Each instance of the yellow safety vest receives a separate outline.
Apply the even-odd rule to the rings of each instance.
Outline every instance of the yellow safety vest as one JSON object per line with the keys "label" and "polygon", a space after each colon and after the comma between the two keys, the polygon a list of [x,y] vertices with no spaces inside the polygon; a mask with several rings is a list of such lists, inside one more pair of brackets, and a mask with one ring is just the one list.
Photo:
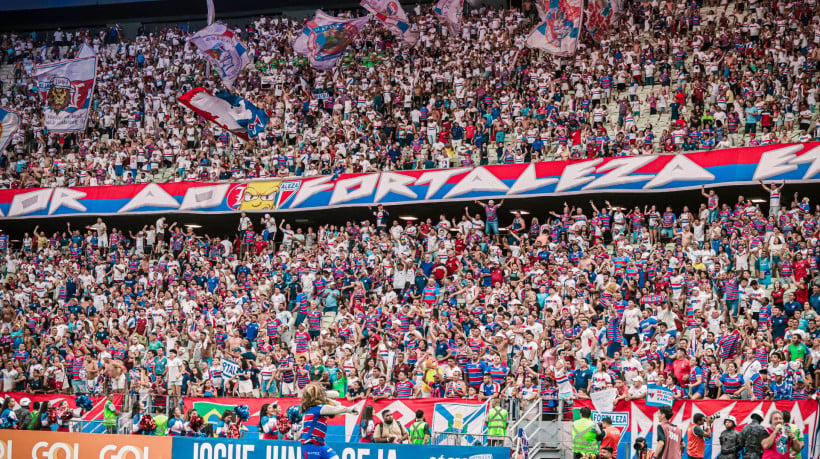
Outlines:
{"label": "yellow safety vest", "polygon": [[487,434],[491,436],[506,436],[506,432],[508,424],[507,420],[508,414],[506,410],[498,407],[494,407],[489,411],[487,422]]}
{"label": "yellow safety vest", "polygon": [[427,423],[424,421],[415,421],[411,426],[409,432],[409,438],[411,444],[425,444],[425,428],[427,427]]}
{"label": "yellow safety vest", "polygon": [[597,454],[599,449],[599,445],[596,437],[595,424],[590,418],[582,418],[573,422],[572,427],[572,433],[573,453],[592,454]]}

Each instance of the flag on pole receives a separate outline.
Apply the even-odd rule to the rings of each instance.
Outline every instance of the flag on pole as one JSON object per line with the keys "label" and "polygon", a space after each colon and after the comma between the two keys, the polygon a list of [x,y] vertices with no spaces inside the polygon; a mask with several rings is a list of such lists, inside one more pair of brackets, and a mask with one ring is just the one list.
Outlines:
{"label": "flag on pole", "polygon": [[214,96],[204,88],[198,87],[178,97],[179,102],[193,110],[199,115],[233,133],[245,140],[258,136],[265,128],[269,120],[267,113],[257,107],[247,100],[224,91],[217,92]]}
{"label": "flag on pole", "polygon": [[461,30],[461,23],[463,8],[463,0],[439,0],[434,9],[434,13],[441,19],[445,21],[452,35],[458,35]]}
{"label": "flag on pole", "polygon": [[242,69],[250,63],[249,54],[244,46],[235,35],[225,24],[217,22],[204,27],[189,39],[200,51],[212,65],[214,65],[226,86],[232,86]]}
{"label": "flag on pole", "polygon": [[8,146],[8,144],[20,125],[20,118],[19,114],[13,111],[0,107],[0,153]]}
{"label": "flag on pole", "polygon": [[526,42],[529,47],[543,50],[551,54],[562,56],[572,55],[577,51],[583,15],[582,0],[549,0],[549,3],[536,2],[542,21],[529,35]]}
{"label": "flag on pole", "polygon": [[301,33],[294,41],[293,46],[295,52],[308,58],[314,68],[324,71],[332,69],[337,61],[369,20],[369,16],[350,19],[340,18],[331,16],[318,9],[314,18],[307,22]]}
{"label": "flag on pole", "polygon": [[370,12],[398,37],[402,38],[404,42],[412,46],[419,40],[419,35],[418,31],[412,29],[407,15],[398,1],[394,0],[362,0],[360,5]]}
{"label": "flag on pole", "polygon": [[85,129],[94,88],[95,84],[97,57],[88,57],[58,62],[34,67],[33,73],[37,83],[37,89],[39,96],[43,98],[46,104],[44,111],[45,119],[45,127],[52,132],[70,132],[81,131]]}
{"label": "flag on pole", "polygon": [[206,0],[207,4],[207,24],[210,25],[214,23],[215,19],[215,12],[214,1],[212,0]]}

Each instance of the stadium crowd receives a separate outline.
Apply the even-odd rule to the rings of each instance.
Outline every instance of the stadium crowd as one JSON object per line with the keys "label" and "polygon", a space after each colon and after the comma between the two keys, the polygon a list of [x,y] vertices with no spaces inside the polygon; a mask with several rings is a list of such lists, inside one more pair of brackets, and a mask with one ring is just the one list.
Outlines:
{"label": "stadium crowd", "polygon": [[[601,156],[638,155],[820,139],[820,126],[815,121],[820,44],[820,18],[817,2],[626,2],[618,25],[596,43],[586,39],[575,57],[553,57],[525,48],[525,36],[538,21],[534,6],[526,1],[524,10],[469,9],[459,36],[451,36],[427,7],[409,11],[422,39],[414,48],[405,46],[379,24],[366,28],[333,72],[316,73],[289,45],[301,29],[302,20],[261,17],[237,31],[253,56],[253,68],[245,72],[233,90],[273,115],[266,132],[249,144],[194,116],[174,99],[197,85],[215,89],[221,84],[180,28],[169,28],[125,38],[116,28],[100,31],[57,31],[50,35],[2,35],[3,62],[15,69],[2,91],[0,104],[22,112],[24,126],[0,158],[0,187],[70,186],[191,180],[217,180],[453,166]],[[85,42],[99,54],[97,83],[88,128],[83,134],[63,136],[45,131],[42,118],[43,99],[37,95],[31,74],[34,65],[74,57]]]}
{"label": "stadium crowd", "polygon": [[[541,397],[545,414],[555,413],[560,399],[585,398],[595,391],[614,387],[625,400],[645,397],[647,383],[666,384],[680,398],[801,400],[817,396],[820,385],[820,290],[817,241],[819,209],[795,193],[793,202],[781,202],[782,185],[769,184],[769,209],[741,198],[733,203],[720,201],[714,190],[704,190],[703,202],[677,212],[652,205],[628,209],[606,202],[564,208],[543,218],[525,216],[516,210],[510,225],[499,228],[506,202],[477,202],[459,220],[442,215],[439,222],[394,219],[384,207],[375,209],[371,221],[303,228],[265,216],[261,220],[242,214],[235,237],[212,237],[161,218],[140,230],[109,227],[101,218],[94,225],[47,234],[36,227],[17,245],[11,246],[7,233],[0,234],[3,262],[1,347],[3,391],[80,394],[126,394],[173,409],[183,396],[296,396],[313,380],[349,399],[440,397],[516,400],[523,409]],[[240,365],[235,376],[223,377],[223,358]]]}

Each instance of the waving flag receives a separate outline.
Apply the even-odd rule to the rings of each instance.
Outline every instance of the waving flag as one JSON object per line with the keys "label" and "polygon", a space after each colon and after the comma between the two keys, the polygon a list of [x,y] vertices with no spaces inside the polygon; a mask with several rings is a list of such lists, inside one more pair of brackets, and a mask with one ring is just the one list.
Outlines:
{"label": "waving flag", "polygon": [[583,14],[582,5],[582,0],[548,0],[549,3],[536,2],[542,21],[529,35],[526,42],[529,47],[543,50],[549,53],[560,56],[566,56],[574,54],[577,50]]}
{"label": "waving flag", "polygon": [[436,433],[433,444],[443,444],[449,434],[456,434],[455,438],[460,442],[465,441],[469,445],[482,440],[486,431],[485,420],[487,413],[487,408],[486,404],[438,403],[435,406],[431,430]]}
{"label": "waving flag", "polygon": [[34,67],[33,73],[37,82],[37,91],[46,103],[44,111],[45,119],[45,127],[52,132],[68,132],[81,131],[85,129],[95,82],[97,57],[88,57],[58,62]]}
{"label": "waving flag", "polygon": [[352,42],[357,34],[369,20],[369,16],[351,19],[338,18],[329,15],[318,9],[314,18],[307,22],[301,33],[293,43],[294,51],[303,56],[308,57],[314,68],[324,71],[332,69],[337,61]]}
{"label": "waving flag", "polygon": [[249,54],[244,46],[238,40],[233,31],[229,30],[225,24],[217,22],[207,26],[196,33],[190,39],[211,64],[215,66],[225,85],[232,86],[242,69],[250,63]]}
{"label": "waving flag", "polygon": [[20,125],[20,116],[15,112],[0,107],[0,153],[6,148],[12,137],[19,127]]}
{"label": "waving flag", "polygon": [[620,0],[590,0],[587,4],[585,15],[585,28],[591,38],[599,43],[609,31],[611,26],[616,23],[621,14],[622,6]]}
{"label": "waving flag", "polygon": [[406,13],[399,2],[395,0],[362,0],[361,6],[368,10],[397,36],[401,38],[407,43],[412,46],[419,40],[419,34],[417,30],[412,30]]}
{"label": "waving flag", "polygon": [[461,21],[463,9],[463,0],[439,0],[434,9],[435,14],[445,21],[450,31],[454,35],[460,34],[461,29]]}
{"label": "waving flag", "polygon": [[203,117],[246,140],[253,137],[257,137],[265,128],[269,120],[268,115],[247,100],[223,91],[218,92],[212,96],[205,88],[199,87],[181,95],[178,99],[182,104],[190,108]]}

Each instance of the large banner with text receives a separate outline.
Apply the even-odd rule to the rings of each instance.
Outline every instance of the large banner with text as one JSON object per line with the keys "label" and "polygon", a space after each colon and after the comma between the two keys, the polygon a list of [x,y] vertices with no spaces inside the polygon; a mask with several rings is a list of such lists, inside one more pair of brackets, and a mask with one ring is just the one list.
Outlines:
{"label": "large banner with text", "polygon": [[[173,459],[294,459],[303,458],[299,442],[240,439],[214,439],[183,437],[178,437],[173,440]],[[478,446],[441,446],[367,443],[335,443],[331,442],[327,445],[333,449],[340,459],[510,459],[510,448]]]}
{"label": "large banner with text", "polygon": [[[83,412],[78,416],[74,418],[77,426],[77,430],[90,433],[100,433],[105,432],[105,428],[102,422],[103,418],[103,410],[106,398],[101,396],[90,396],[93,406],[91,410]],[[23,392],[12,392],[8,393],[0,393],[0,398],[10,397],[18,403],[24,398],[28,398],[32,404],[32,408],[36,404],[40,407],[45,406],[46,402],[50,406],[58,406],[65,401],[70,409],[76,412],[76,397],[62,394],[31,394]],[[112,397],[112,401],[117,409],[122,410],[123,395],[115,394]]]}
{"label": "large banner with text", "polygon": [[608,158],[442,169],[399,171],[318,176],[307,178],[264,179],[243,183],[197,183],[191,182],[114,186],[0,190],[0,217],[11,218],[87,215],[120,215],[163,212],[190,213],[262,212],[312,210],[350,206],[406,204],[493,198],[497,199],[584,194],[664,192],[699,188],[757,184],[760,180],[804,183],[820,181],[820,142],[729,149],[686,154]]}
{"label": "large banner with text", "polygon": [[[719,436],[725,429],[722,419],[729,415],[734,416],[738,422],[737,430],[741,430],[751,421],[750,414],[756,409],[761,409],[765,416],[764,426],[768,426],[768,419],[774,410],[788,411],[791,415],[791,423],[801,428],[805,444],[802,453],[802,458],[813,459],[818,457],[817,441],[818,425],[818,401],[781,401],[717,400],[676,400],[672,406],[674,416],[670,422],[686,432],[693,416],[697,413],[715,417],[716,421],[712,425],[712,440],[706,442],[705,458],[714,459],[718,457],[720,450]],[[616,404],[612,412],[597,412],[591,400],[576,399],[574,405],[575,412],[585,406],[593,410],[593,420],[598,421],[608,415],[613,421],[613,425],[623,430],[617,454],[619,458],[635,458],[632,446],[634,439],[640,436],[645,437],[649,446],[654,447],[656,439],[654,435],[658,426],[657,406],[648,406],[645,400],[637,401],[621,401]]]}
{"label": "large banner with text", "polygon": [[47,432],[8,430],[0,430],[0,459],[130,459],[172,459],[172,437],[70,433],[66,432]]}
{"label": "large banner with text", "polygon": [[[481,406],[483,402],[476,400],[448,399],[391,399],[350,401],[340,398],[339,403],[345,406],[356,406],[358,414],[346,414],[333,417],[328,423],[327,440],[340,442],[360,440],[359,425],[364,407],[368,405],[373,406],[374,423],[382,422],[382,411],[389,410],[393,413],[393,418],[408,427],[414,422],[416,411],[420,410],[425,413],[425,420],[439,434],[450,433],[476,436],[481,439],[486,430],[482,415],[487,410],[480,410],[477,430],[471,423],[469,413],[464,414],[463,406],[470,405]],[[286,412],[288,407],[301,404],[300,398],[184,398],[185,410],[194,409],[208,422],[217,423],[225,410],[233,409],[239,405],[248,405],[251,418],[243,424],[248,430],[248,436],[256,437],[259,431],[260,410],[263,405],[275,402]],[[436,422],[433,414],[437,412],[449,422]]]}

